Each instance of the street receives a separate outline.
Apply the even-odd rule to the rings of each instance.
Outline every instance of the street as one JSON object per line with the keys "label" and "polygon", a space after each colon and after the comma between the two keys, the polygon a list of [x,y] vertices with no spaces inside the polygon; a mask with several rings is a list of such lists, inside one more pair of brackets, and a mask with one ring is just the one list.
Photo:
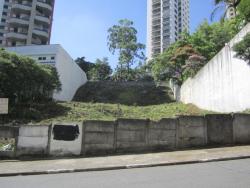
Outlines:
{"label": "street", "polygon": [[245,160],[240,160],[217,162],[194,164],[161,167],[136,169],[120,170],[97,172],[72,173],[68,174],[45,175],[31,176],[5,177],[0,178],[0,188],[49,188],[47,187],[55,188],[67,188],[65,187],[78,188],[90,187],[97,188],[123,188],[127,187],[132,188],[164,188],[168,187],[193,188],[197,187],[198,188],[204,187],[211,188],[211,187],[226,188],[250,188],[250,159],[243,159]]}

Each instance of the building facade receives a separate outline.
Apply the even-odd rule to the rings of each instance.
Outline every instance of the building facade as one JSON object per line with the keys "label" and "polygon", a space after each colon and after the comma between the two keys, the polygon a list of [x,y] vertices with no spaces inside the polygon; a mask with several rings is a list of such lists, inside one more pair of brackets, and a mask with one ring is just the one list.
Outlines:
{"label": "building facade", "polygon": [[0,46],[3,47],[19,46],[30,45],[46,45],[50,43],[50,39],[51,33],[52,23],[54,7],[55,0],[0,0]]}
{"label": "building facade", "polygon": [[147,0],[147,56],[149,60],[156,55],[162,52],[169,47],[169,45],[173,43],[179,39],[182,32],[189,29],[189,0]]}
{"label": "building facade", "polygon": [[35,45],[27,46],[9,47],[5,48],[8,52],[13,52],[20,55],[24,55],[34,59],[38,63],[49,65],[56,67],[62,86],[62,90],[59,92],[55,92],[53,96],[54,99],[60,101],[71,101],[75,94],[78,89],[87,82],[87,78],[85,73],[75,62],[71,57],[61,46],[62,45],[55,44],[51,45]]}

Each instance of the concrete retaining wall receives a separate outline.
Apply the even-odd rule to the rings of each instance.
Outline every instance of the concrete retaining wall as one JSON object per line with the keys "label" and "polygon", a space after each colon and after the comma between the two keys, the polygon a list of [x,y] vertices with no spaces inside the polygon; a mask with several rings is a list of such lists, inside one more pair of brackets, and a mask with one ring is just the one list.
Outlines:
{"label": "concrete retaining wall", "polygon": [[45,126],[27,125],[23,125],[25,126],[20,126],[19,130],[19,134],[17,144],[17,156],[26,155],[44,155],[48,154],[48,150],[47,152],[48,146],[48,141],[49,135],[48,137],[49,131],[49,126]]}
{"label": "concrete retaining wall", "polygon": [[236,144],[250,144],[250,114],[211,114],[204,116],[181,116],[177,118],[163,119],[157,122],[148,120],[124,119],[119,119],[116,121],[86,121],[82,123],[62,123],[51,126],[20,126],[18,135],[18,128],[0,127],[0,138],[15,137],[17,141],[17,152],[7,153],[0,153],[0,157],[14,155],[17,157],[23,155],[45,155],[49,154],[53,156],[69,156],[73,155],[77,156],[82,155],[84,156],[93,155],[119,153],[161,150],[166,151],[199,147],[216,146],[224,146]]}
{"label": "concrete retaining wall", "polygon": [[250,23],[242,29],[219,53],[198,72],[194,78],[190,78],[182,85],[181,90],[181,101],[185,103],[191,103],[203,109],[219,112],[225,113],[245,111],[243,110],[250,108],[250,99],[249,95],[250,91],[250,66],[244,61],[234,57],[235,53],[232,48],[234,44],[242,40],[245,35],[250,31]]}

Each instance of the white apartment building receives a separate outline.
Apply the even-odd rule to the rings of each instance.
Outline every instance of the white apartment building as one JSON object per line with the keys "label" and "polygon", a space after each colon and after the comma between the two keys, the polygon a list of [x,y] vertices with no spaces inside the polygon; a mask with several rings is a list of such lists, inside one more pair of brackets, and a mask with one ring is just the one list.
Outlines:
{"label": "white apartment building", "polygon": [[45,45],[50,43],[50,39],[54,6],[55,0],[0,0],[0,47],[22,46],[27,45]]}
{"label": "white apartment building", "polygon": [[180,38],[180,33],[186,30],[189,31],[189,0],[147,0],[147,56],[149,60],[157,54],[161,53],[168,48],[170,44],[174,43],[176,41]]}
{"label": "white apartment building", "polygon": [[39,63],[55,66],[58,72],[62,86],[62,90],[58,93],[55,92],[53,96],[54,99],[60,101],[71,101],[75,94],[78,89],[87,82],[87,78],[85,72],[80,68],[66,51],[59,45],[55,44],[53,45],[37,45],[13,47],[9,47],[5,48],[7,51],[16,53],[20,55],[24,55],[32,58]]}

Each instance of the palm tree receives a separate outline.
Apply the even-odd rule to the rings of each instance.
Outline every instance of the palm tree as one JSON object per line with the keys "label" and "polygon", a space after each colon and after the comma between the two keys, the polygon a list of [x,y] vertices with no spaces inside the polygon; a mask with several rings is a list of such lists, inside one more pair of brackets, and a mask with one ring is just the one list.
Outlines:
{"label": "palm tree", "polygon": [[216,7],[213,11],[211,15],[211,20],[213,20],[215,15],[217,12],[217,11],[221,10],[225,10],[225,12],[223,14],[222,19],[224,19],[225,18],[227,13],[229,9],[233,8],[235,14],[236,16],[236,10],[238,5],[240,4],[241,0],[214,0],[214,5],[215,3]]}

